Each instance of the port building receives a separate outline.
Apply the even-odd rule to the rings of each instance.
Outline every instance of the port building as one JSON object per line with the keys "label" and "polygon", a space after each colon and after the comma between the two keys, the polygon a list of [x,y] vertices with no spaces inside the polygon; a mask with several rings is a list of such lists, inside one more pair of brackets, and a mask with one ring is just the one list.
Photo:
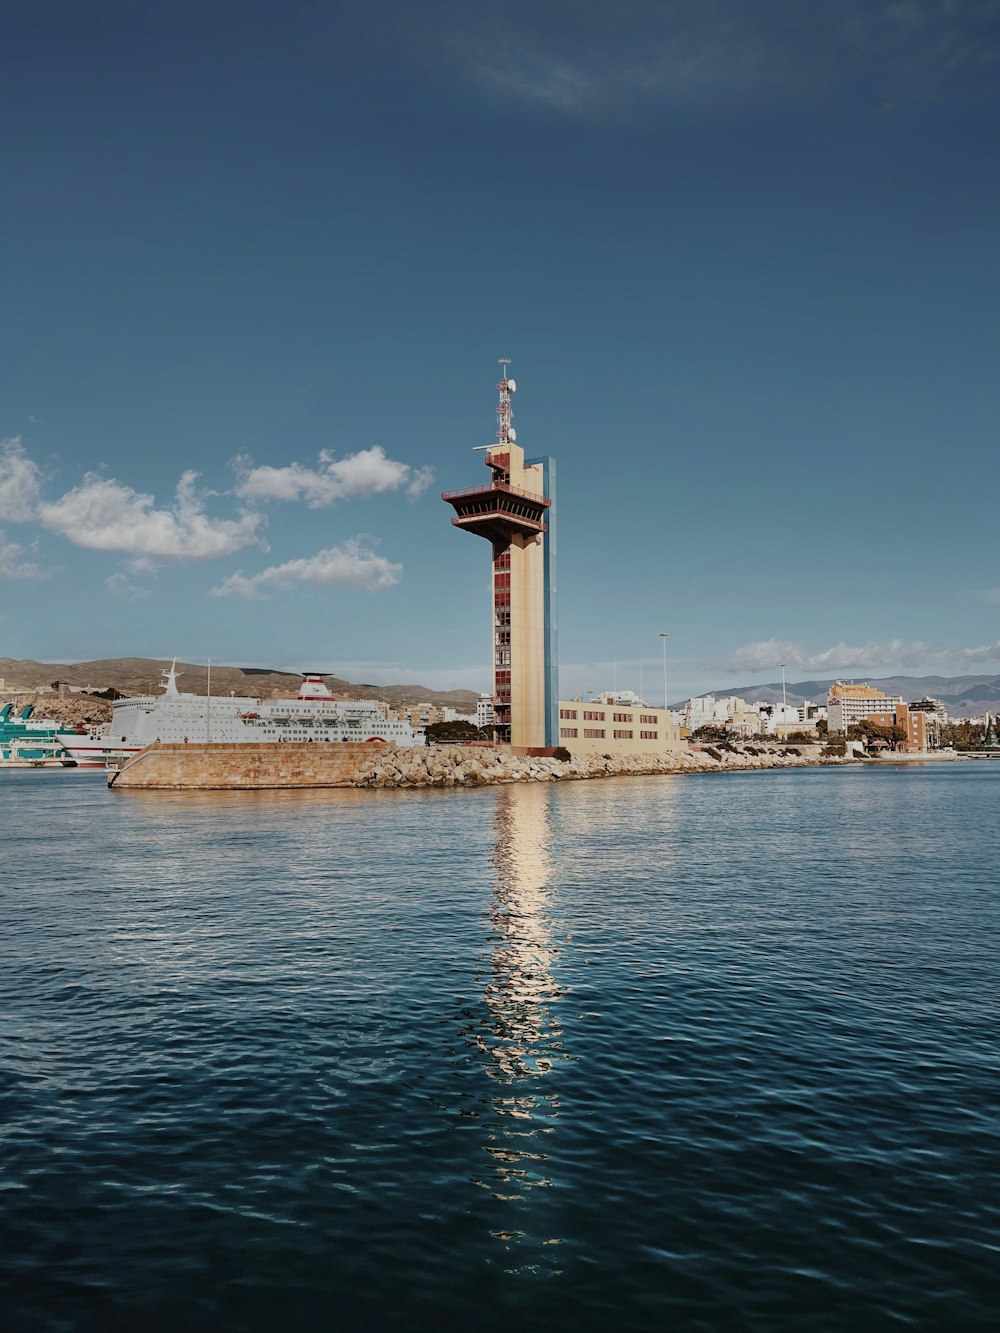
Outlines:
{"label": "port building", "polygon": [[559,744],[574,753],[610,754],[654,754],[679,747],[679,729],[668,710],[650,705],[630,694],[624,695],[609,692],[597,695],[587,700],[559,700]]}

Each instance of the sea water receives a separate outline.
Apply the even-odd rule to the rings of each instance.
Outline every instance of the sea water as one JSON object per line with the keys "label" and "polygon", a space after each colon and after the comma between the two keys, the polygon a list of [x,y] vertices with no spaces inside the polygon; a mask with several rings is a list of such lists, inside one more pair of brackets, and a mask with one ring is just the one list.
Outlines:
{"label": "sea water", "polygon": [[4,1330],[591,1329],[975,1329],[995,1326],[1000,1288],[999,764],[972,762],[518,785],[452,792],[114,793],[97,774],[28,771],[0,775],[4,844],[0,908],[0,1325]]}

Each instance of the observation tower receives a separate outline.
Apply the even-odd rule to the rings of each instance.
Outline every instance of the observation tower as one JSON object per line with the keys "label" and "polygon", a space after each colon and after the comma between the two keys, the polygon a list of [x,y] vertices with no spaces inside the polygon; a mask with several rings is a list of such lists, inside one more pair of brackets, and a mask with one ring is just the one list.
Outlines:
{"label": "observation tower", "polygon": [[485,484],[443,493],[441,498],[455,509],[452,525],[489,540],[492,550],[491,609],[493,656],[493,698],[497,739],[518,749],[531,750],[559,745],[556,651],[555,500],[555,460],[548,457],[527,459],[516,441],[511,400],[518,386],[507,374],[510,359],[501,357],[502,376],[497,386],[499,394],[497,444],[479,447],[491,477]]}

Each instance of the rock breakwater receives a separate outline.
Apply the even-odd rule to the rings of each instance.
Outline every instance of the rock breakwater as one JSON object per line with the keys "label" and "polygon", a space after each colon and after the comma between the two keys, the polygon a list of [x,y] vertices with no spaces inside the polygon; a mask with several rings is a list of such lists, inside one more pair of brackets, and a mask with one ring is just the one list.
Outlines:
{"label": "rock breakwater", "polygon": [[854,760],[822,755],[819,746],[795,753],[764,746],[687,749],[657,755],[577,755],[566,761],[550,757],[520,756],[508,751],[458,745],[411,748],[356,744],[284,743],[253,745],[156,743],[135,756],[108,780],[117,788],[174,789],[255,789],[345,787],[368,789],[473,787],[518,782],[576,780],[623,776],[733,771],[840,764]]}
{"label": "rock breakwater", "polygon": [[759,747],[670,751],[661,755],[578,755],[566,761],[548,757],[519,756],[506,751],[454,746],[437,746],[424,750],[380,751],[360,767],[353,785],[360,787],[424,787],[493,785],[514,782],[592,779],[621,776],[735,771],[841,764],[855,760],[821,755],[819,746],[814,752],[790,753],[782,750]]}

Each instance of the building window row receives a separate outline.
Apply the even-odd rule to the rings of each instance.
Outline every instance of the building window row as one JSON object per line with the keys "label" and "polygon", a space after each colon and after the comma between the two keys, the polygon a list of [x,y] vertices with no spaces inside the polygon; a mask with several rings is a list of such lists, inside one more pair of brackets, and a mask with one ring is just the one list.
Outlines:
{"label": "building window row", "polygon": [[605,713],[596,711],[584,711],[584,720],[597,721],[605,721]]}
{"label": "building window row", "polygon": [[631,713],[615,712],[613,715],[613,720],[617,722],[624,722],[628,723],[632,721],[632,717]]}
{"label": "building window row", "polygon": [[574,727],[572,728],[561,728],[560,733],[561,737],[566,738],[576,738],[578,735],[578,729]]}
{"label": "building window row", "polygon": [[649,740],[658,740],[658,731],[640,730],[640,739]]}
{"label": "building window row", "polygon": [[604,739],[606,735],[605,729],[584,728],[584,737],[592,739]]}
{"label": "building window row", "polygon": [[657,724],[658,720],[657,715],[641,714],[639,720],[641,724]]}
{"label": "building window row", "polygon": [[560,718],[567,720],[576,720],[578,715],[577,710],[567,709],[560,709]]}
{"label": "building window row", "polygon": [[628,740],[633,739],[633,730],[615,730],[613,734],[615,739],[621,740],[628,739]]}

